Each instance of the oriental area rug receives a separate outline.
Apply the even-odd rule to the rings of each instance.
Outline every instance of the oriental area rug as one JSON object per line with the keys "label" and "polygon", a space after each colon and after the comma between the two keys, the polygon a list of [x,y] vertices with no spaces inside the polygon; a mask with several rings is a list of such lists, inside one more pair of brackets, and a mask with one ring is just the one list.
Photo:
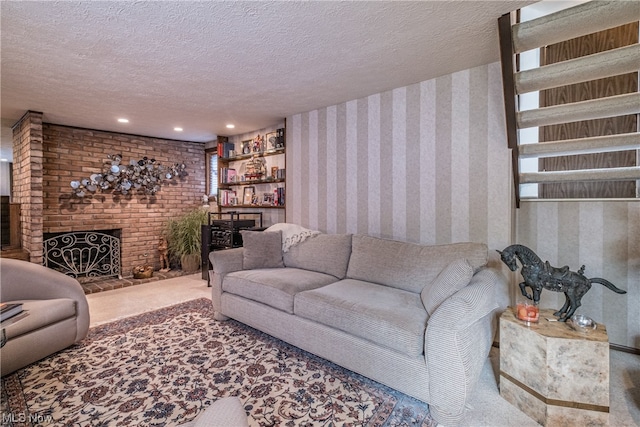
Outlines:
{"label": "oriental area rug", "polygon": [[215,322],[210,299],[199,299],[92,328],[87,338],[80,343],[3,378],[1,402],[2,425],[14,427],[29,426],[175,426],[191,420],[218,398],[236,395],[242,400],[250,426],[411,426],[435,427],[436,423],[429,416],[428,405],[232,320],[224,322]]}

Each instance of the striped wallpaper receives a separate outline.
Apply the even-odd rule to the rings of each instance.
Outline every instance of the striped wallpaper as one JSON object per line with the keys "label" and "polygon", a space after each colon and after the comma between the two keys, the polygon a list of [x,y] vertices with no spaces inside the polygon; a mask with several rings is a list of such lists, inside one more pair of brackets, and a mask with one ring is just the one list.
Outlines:
{"label": "striped wallpaper", "polygon": [[[627,291],[625,295],[617,294],[596,283],[582,300],[582,305],[577,311],[606,325],[610,342],[640,349],[640,201],[533,201],[522,201],[520,209],[516,211],[517,225],[516,241],[533,249],[544,260],[557,267],[568,265],[574,272],[584,264],[586,277],[603,277],[618,287]],[[564,295],[543,290],[540,306],[559,309],[564,304]]]}
{"label": "striped wallpaper", "polygon": [[509,241],[511,224],[510,155],[505,142],[500,70],[498,63],[464,71],[337,105],[293,116],[287,119],[287,190],[288,194],[287,221],[331,233],[357,233],[418,243],[435,244],[464,241],[486,242],[491,249],[502,249]]}
{"label": "striped wallpaper", "polygon": [[[490,250],[491,265],[501,268],[513,282],[510,293],[515,297],[517,274],[508,274],[495,251],[516,242],[529,245],[552,263],[579,268],[578,263],[587,264],[589,276],[603,275],[630,292],[622,296],[594,287],[585,299],[584,312],[607,324],[611,342],[640,349],[640,317],[637,304],[640,287],[638,236],[640,232],[638,203],[524,202],[520,210],[514,209],[509,150],[506,143],[500,65],[493,63],[321,109],[287,117],[287,221],[330,233],[356,233],[426,244],[438,244],[463,241],[486,242]],[[543,307],[560,308],[562,301],[543,292]],[[618,246],[627,248],[623,254]],[[623,243],[614,245],[615,238]]]}

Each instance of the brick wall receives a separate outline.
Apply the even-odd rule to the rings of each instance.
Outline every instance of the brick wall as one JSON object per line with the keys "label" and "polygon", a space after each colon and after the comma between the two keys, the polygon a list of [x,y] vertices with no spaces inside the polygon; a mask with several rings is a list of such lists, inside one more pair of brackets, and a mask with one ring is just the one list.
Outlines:
{"label": "brick wall", "polygon": [[[131,276],[132,267],[148,261],[158,270],[159,266],[157,246],[162,229],[168,219],[179,215],[201,205],[201,197],[205,192],[205,177],[204,144],[182,141],[168,140],[69,127],[50,124],[43,124],[43,168],[44,190],[42,217],[44,233],[95,230],[121,229],[122,273],[124,277]],[[109,154],[121,154],[123,163],[127,165],[132,158],[137,161],[144,157],[153,158],[162,164],[186,163],[188,175],[182,179],[177,178],[164,184],[155,196],[146,196],[135,193],[125,196],[108,192],[95,194],[80,198],[72,195],[70,181],[88,178],[91,174],[101,172]]]}
{"label": "brick wall", "polygon": [[42,263],[42,248],[43,242],[42,238],[43,220],[43,156],[42,113],[29,111],[13,126],[13,147],[14,163],[13,172],[14,176],[13,187],[14,203],[19,203],[21,207],[21,247],[28,252],[30,261],[36,263]]}

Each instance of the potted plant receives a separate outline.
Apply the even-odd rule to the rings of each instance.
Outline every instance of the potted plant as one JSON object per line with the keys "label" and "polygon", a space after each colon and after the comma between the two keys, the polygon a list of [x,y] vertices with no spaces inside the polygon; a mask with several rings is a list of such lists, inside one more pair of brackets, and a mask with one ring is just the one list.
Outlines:
{"label": "potted plant", "polygon": [[166,227],[165,233],[168,244],[168,249],[171,257],[180,262],[183,271],[188,272],[196,272],[200,268],[201,260],[201,228],[202,224],[206,224],[208,220],[208,212],[202,208],[198,208],[178,218],[169,220]]}

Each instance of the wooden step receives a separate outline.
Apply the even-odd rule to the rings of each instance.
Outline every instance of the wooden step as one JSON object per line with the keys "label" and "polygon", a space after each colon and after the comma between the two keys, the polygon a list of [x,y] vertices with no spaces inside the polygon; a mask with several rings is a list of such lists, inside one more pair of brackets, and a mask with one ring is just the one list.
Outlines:
{"label": "wooden step", "polygon": [[512,33],[514,53],[518,53],[578,37],[629,23],[640,19],[640,10],[636,1],[591,1],[532,20],[513,25]]}

